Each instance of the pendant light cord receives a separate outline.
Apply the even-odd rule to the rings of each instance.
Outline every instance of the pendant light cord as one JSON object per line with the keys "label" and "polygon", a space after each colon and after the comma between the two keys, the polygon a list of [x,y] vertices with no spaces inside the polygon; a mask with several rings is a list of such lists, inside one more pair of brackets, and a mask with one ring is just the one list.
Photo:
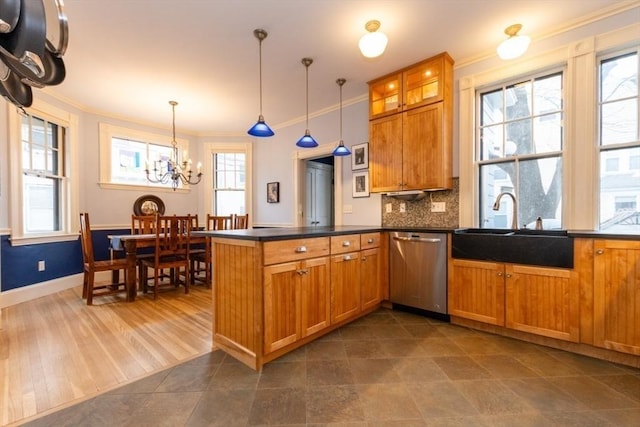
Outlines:
{"label": "pendant light cord", "polygon": [[343,126],[342,107],[342,84],[345,82],[341,83],[339,81],[340,89],[340,141],[344,140],[343,139],[342,134],[343,136]]}
{"label": "pendant light cord", "polygon": [[308,125],[309,121],[309,104],[308,99],[309,87],[308,82],[309,84],[308,74],[309,64],[305,62],[306,72],[306,128],[308,131],[309,127]]}
{"label": "pendant light cord", "polygon": [[260,37],[259,42],[259,84],[260,98],[259,96],[260,102],[260,116],[262,116],[263,103],[262,98],[262,40]]}

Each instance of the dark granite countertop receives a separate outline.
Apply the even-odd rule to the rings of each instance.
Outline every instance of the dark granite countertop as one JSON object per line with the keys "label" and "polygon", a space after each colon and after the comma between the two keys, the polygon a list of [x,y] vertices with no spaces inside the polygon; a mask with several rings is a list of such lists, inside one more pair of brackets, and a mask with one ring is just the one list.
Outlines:
{"label": "dark granite countertop", "polygon": [[[451,233],[458,229],[464,229],[469,227],[448,228],[436,227],[408,227],[396,226],[392,227],[374,226],[357,226],[297,227],[258,228],[254,229],[230,230],[202,231],[194,231],[192,235],[202,235],[210,237],[222,237],[242,240],[263,241],[272,241],[316,237],[323,237],[348,234],[387,231],[423,232]],[[614,234],[600,231],[578,230],[569,230],[567,235],[571,237],[582,238],[615,239],[624,240],[640,240],[640,235],[633,233],[618,233]]]}

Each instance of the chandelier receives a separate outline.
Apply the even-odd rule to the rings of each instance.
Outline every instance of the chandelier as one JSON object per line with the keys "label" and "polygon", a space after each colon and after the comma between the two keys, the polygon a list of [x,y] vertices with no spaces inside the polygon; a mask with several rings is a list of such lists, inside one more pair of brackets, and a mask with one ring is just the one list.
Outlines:
{"label": "chandelier", "polygon": [[180,184],[186,185],[187,184],[193,185],[198,184],[201,180],[202,175],[201,168],[201,163],[197,163],[197,171],[194,177],[192,169],[192,160],[188,159],[185,150],[182,161],[183,162],[179,162],[179,156],[175,133],[175,107],[178,103],[175,101],[168,101],[172,108],[173,119],[172,126],[172,151],[171,156],[168,160],[161,159],[153,161],[153,169],[149,170],[149,161],[146,162],[146,174],[148,182],[165,184],[170,182],[174,192]]}

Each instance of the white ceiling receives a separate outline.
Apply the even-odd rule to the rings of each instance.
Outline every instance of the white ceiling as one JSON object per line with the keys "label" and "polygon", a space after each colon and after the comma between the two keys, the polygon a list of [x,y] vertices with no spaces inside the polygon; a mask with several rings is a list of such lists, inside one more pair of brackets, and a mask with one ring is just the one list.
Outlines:
{"label": "white ceiling", "polygon": [[[346,78],[342,96],[345,101],[366,94],[369,80],[447,50],[458,63],[495,54],[495,46],[506,37],[502,30],[515,22],[523,25],[522,33],[532,36],[533,40],[602,10],[638,1],[589,0],[94,0],[64,0],[69,23],[70,41],[64,60],[68,75],[62,85],[43,89],[85,110],[168,128],[171,122],[170,100],[177,100],[176,123],[178,132],[203,135],[242,134],[256,121],[259,112],[258,43],[252,30],[263,27],[269,34],[263,45],[263,110],[266,122],[277,130],[279,124],[305,116],[305,71],[300,58],[309,57],[315,59],[309,70],[309,108],[311,113],[338,104],[339,94],[336,78]],[[377,59],[366,59],[359,52],[357,44],[369,19],[378,19],[389,40],[386,52]]]}

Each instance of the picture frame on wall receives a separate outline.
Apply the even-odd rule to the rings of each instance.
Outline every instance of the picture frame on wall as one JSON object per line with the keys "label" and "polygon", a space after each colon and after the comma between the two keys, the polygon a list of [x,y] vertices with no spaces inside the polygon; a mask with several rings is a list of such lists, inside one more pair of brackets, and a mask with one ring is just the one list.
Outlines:
{"label": "picture frame on wall", "polygon": [[352,197],[356,198],[363,197],[369,197],[370,193],[369,192],[369,171],[364,171],[362,172],[357,172],[353,174],[353,190]]}
{"label": "picture frame on wall", "polygon": [[267,202],[270,203],[279,203],[279,182],[269,182],[271,183],[267,183]]}
{"label": "picture frame on wall", "polygon": [[361,144],[353,145],[351,148],[352,156],[351,154],[352,164],[352,170],[368,169],[369,160],[368,157],[368,143],[363,143]]}

